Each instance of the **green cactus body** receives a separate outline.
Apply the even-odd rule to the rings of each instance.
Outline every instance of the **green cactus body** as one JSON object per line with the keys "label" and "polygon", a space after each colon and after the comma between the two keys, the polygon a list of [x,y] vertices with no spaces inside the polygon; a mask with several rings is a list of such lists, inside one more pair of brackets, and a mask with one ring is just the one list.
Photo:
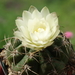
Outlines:
{"label": "green cactus body", "polygon": [[67,63],[71,61],[70,58],[73,57],[74,51],[71,44],[70,44],[69,40],[64,37],[62,33],[60,33],[60,34],[54,41],[53,45],[50,46],[46,48],[41,51],[35,52],[35,50],[30,49],[23,46],[22,47],[21,41],[18,41],[20,40],[14,38],[10,40],[10,45],[7,45],[6,43],[5,47],[7,55],[6,55],[7,57],[8,65],[10,68],[13,74],[14,72],[14,75],[67,75],[67,69],[65,72],[66,66],[69,64]]}

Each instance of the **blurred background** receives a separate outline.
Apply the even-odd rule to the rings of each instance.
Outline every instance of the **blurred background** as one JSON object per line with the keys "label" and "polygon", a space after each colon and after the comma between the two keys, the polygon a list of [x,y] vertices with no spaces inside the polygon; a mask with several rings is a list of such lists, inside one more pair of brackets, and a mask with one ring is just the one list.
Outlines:
{"label": "blurred background", "polygon": [[0,48],[2,48],[5,43],[4,37],[8,38],[13,36],[13,31],[16,27],[15,23],[15,19],[18,17],[21,17],[22,15],[23,10],[28,10],[28,8],[32,5],[36,7],[36,9],[37,7],[39,11],[45,6],[47,6],[51,13],[52,12],[56,12],[59,20],[60,29],[65,33],[66,31],[70,31],[74,34],[73,37],[72,39],[71,37],[71,41],[74,46],[75,46],[75,0],[0,0]]}

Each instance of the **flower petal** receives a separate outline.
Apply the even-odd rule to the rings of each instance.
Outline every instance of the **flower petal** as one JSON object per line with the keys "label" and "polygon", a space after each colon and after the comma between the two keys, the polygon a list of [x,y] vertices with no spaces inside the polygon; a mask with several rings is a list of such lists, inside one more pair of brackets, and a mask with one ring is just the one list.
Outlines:
{"label": "flower petal", "polygon": [[[35,18],[36,19],[31,20],[31,18],[28,22],[28,29],[30,33],[33,33],[35,27],[37,27],[38,26],[39,20]],[[36,25],[37,25],[37,26],[36,26]]]}
{"label": "flower petal", "polygon": [[16,31],[14,33],[15,37],[16,37],[21,40],[24,39],[22,37],[24,36],[20,33],[22,32]]}
{"label": "flower petal", "polygon": [[58,25],[58,18],[53,16],[53,14],[48,14],[46,17],[46,21],[48,22],[51,29],[53,29],[51,28]]}
{"label": "flower petal", "polygon": [[54,20],[55,24],[58,24],[58,18],[55,12],[51,13],[51,14]]}
{"label": "flower petal", "polygon": [[32,13],[34,10],[37,10],[37,8],[31,5],[28,11]]}
{"label": "flower petal", "polygon": [[38,10],[34,10],[32,14],[32,18],[38,18],[38,19],[42,18],[41,14]]}
{"label": "flower petal", "polygon": [[24,36],[25,37],[29,39],[30,39],[30,37],[28,29],[25,27],[21,26],[20,29],[21,27],[21,31]]}
{"label": "flower petal", "polygon": [[51,38],[50,36],[50,39],[51,41],[55,39],[58,35],[60,32],[60,30],[56,30],[55,34],[54,32]]}
{"label": "flower petal", "polygon": [[49,13],[49,11],[47,7],[44,7],[41,11],[42,17],[46,17]]}
{"label": "flower petal", "polygon": [[23,11],[23,15],[22,16],[24,21],[27,22],[30,18],[31,20],[31,13],[28,11]]}
{"label": "flower petal", "polygon": [[19,19],[16,19],[15,21],[18,28],[20,31],[20,26],[23,26],[24,25],[23,20]]}

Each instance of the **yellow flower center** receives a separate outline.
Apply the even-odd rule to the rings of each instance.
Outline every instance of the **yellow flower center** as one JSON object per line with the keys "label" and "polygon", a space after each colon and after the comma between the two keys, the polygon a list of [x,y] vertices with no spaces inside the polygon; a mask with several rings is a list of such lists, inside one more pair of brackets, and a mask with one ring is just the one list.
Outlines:
{"label": "yellow flower center", "polygon": [[43,28],[39,28],[33,32],[36,32],[34,33],[38,32],[39,33],[45,31],[45,29]]}
{"label": "yellow flower center", "polygon": [[40,33],[45,31],[46,29],[46,24],[44,22],[40,22],[36,24],[35,25],[33,33]]}

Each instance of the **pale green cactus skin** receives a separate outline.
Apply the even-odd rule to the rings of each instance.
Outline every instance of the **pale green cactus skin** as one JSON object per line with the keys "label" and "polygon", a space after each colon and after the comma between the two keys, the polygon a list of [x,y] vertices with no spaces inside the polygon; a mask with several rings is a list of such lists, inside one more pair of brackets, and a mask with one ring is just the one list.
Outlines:
{"label": "pale green cactus skin", "polygon": [[66,68],[68,64],[69,66],[69,62],[74,63],[70,60],[74,55],[74,51],[72,46],[68,39],[67,40],[61,32],[59,35],[54,41],[53,45],[50,46],[46,48],[41,51],[35,52],[35,50],[30,49],[23,46],[22,45],[20,40],[14,38],[9,41],[11,42],[10,45],[7,45],[6,43],[5,47],[7,55],[7,59],[6,59],[8,62],[8,64],[13,73],[15,73],[15,75],[67,75],[67,70]]}

